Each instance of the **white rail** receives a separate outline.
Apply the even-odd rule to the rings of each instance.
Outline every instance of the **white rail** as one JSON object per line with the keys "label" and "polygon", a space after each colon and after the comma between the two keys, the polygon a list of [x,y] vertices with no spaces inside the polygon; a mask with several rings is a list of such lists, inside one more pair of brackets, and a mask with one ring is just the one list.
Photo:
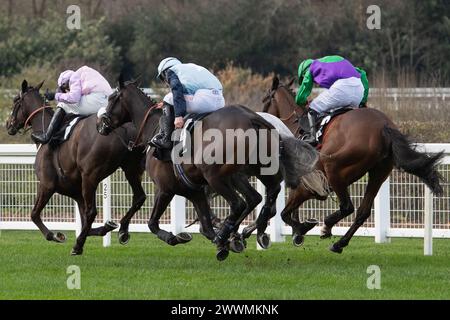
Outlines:
{"label": "white rail", "polygon": [[[363,236],[374,236],[377,243],[388,242],[391,237],[424,237],[424,254],[428,255],[432,254],[432,237],[450,238],[450,186],[448,182],[444,183],[445,196],[438,199],[433,197],[427,188],[414,177],[395,170],[382,186],[374,202],[374,214],[356,234]],[[35,145],[0,145],[0,229],[38,230],[29,217],[35,199],[37,183],[33,167],[36,151]],[[131,191],[122,173],[118,171],[103,181],[98,190],[99,216],[94,226],[98,226],[111,219],[118,222],[131,204]],[[74,202],[66,197],[54,195],[52,200],[44,210],[43,216],[49,228],[59,230],[80,230],[80,222]],[[184,227],[195,219],[195,213],[191,204],[181,197],[175,197],[168,210],[161,219],[162,227],[177,233],[182,231],[198,232],[200,227],[196,224],[188,228]],[[144,184],[148,197],[144,206],[136,215],[130,226],[130,232],[148,232],[147,222],[153,202],[154,186],[146,176]],[[288,191],[283,188],[277,202],[278,215],[271,220],[268,230],[273,242],[284,241],[284,235],[291,235],[291,228],[284,224],[279,215],[284,206]],[[301,220],[313,216],[323,222],[323,217],[337,209],[337,205],[332,199],[325,202],[309,201],[303,205],[299,213]],[[446,180],[450,181],[450,144],[424,144],[417,146],[422,150],[433,153],[444,151],[446,155],[442,164],[439,168]],[[349,189],[356,208],[363,195],[366,182],[364,177]],[[221,218],[228,214],[228,205],[221,199],[213,199],[212,208]],[[335,235],[345,234],[354,216],[347,218],[332,230]],[[110,245],[111,234],[104,238],[104,246]],[[264,194],[264,189],[260,183],[254,182],[260,193]],[[320,227],[315,227],[309,234],[320,234]],[[243,223],[248,223],[256,218],[256,213],[252,213],[251,217]]]}

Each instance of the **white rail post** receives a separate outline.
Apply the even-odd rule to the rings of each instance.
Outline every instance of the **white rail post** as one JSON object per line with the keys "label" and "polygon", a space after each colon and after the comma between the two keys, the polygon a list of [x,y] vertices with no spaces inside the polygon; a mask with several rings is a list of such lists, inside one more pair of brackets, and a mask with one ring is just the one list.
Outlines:
{"label": "white rail post", "polygon": [[276,214],[272,219],[270,223],[270,231],[271,241],[274,242],[284,242],[285,238],[282,234],[283,220],[282,222],[281,213],[282,211],[285,207],[285,185],[284,180],[281,184],[281,190],[279,194],[278,195],[276,202]]}
{"label": "white rail post", "polygon": [[391,241],[387,236],[388,231],[390,227],[390,178],[388,177],[382,185],[375,199],[374,204],[374,209],[375,215],[374,219],[375,225],[375,243],[386,243]]}
{"label": "white rail post", "polygon": [[[112,178],[108,177],[104,179],[102,184],[103,188],[103,223],[104,225],[107,221],[112,220],[111,207],[111,179]],[[103,246],[108,248],[111,244],[111,232],[108,232],[103,238]]]}
{"label": "white rail post", "polygon": [[433,234],[432,236],[433,228],[433,196],[430,189],[425,185],[424,196],[424,255],[431,256],[433,250],[432,246],[433,242]]}
{"label": "white rail post", "polygon": [[77,202],[74,201],[74,206],[75,224],[75,234],[77,238],[80,235],[82,227],[81,219],[79,210]]}
{"label": "white rail post", "polygon": [[185,214],[186,202],[185,198],[177,195],[175,195],[170,204],[170,212],[172,231],[174,234],[178,234],[184,230],[185,222]]}

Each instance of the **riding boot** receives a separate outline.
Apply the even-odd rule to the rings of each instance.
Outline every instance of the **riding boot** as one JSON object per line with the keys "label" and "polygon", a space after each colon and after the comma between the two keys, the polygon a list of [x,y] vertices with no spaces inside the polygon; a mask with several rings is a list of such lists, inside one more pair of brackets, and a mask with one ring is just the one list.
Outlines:
{"label": "riding boot", "polygon": [[160,131],[157,135],[153,137],[149,143],[151,146],[162,149],[170,149],[172,146],[171,136],[174,129],[174,122],[175,118],[174,113],[174,107],[168,103],[164,103],[163,108],[163,115],[160,119]]}
{"label": "riding boot", "polygon": [[316,136],[316,132],[317,112],[311,109],[310,109],[308,113],[309,130],[309,134],[305,136],[302,140],[314,146],[315,145],[317,144]]}
{"label": "riding boot", "polygon": [[36,143],[44,144],[48,143],[53,135],[58,129],[62,123],[65,115],[66,114],[64,110],[62,108],[58,107],[55,112],[52,118],[46,131],[45,131],[41,133],[32,133],[31,137],[32,137],[33,141],[38,142]]}

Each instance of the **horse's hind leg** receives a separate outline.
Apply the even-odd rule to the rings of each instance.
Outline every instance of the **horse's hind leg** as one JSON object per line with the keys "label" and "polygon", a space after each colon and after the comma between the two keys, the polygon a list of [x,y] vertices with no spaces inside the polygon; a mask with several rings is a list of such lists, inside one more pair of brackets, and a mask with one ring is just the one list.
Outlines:
{"label": "horse's hind leg", "polygon": [[344,247],[346,247],[354,234],[358,229],[367,219],[370,215],[373,202],[381,186],[386,179],[389,175],[392,170],[392,164],[386,164],[384,163],[374,168],[369,171],[369,178],[364,197],[359,208],[358,207],[357,214],[355,220],[349,229],[343,237],[338,241],[331,246],[330,249],[332,252],[341,253]]}
{"label": "horse's hind leg", "polygon": [[41,218],[41,214],[43,209],[47,204],[54,192],[53,190],[47,189],[40,184],[38,187],[38,191],[37,198],[31,213],[31,219],[36,225],[48,241],[63,242],[66,240],[66,236],[59,232],[55,234],[48,229],[43,223]]}
{"label": "horse's hind leg", "polygon": [[304,235],[317,224],[317,220],[313,219],[300,223],[298,219],[293,217],[293,212],[297,209],[306,201],[310,199],[314,198],[314,195],[302,186],[298,186],[295,190],[291,190],[287,203],[285,207],[281,213],[282,218],[285,223],[292,227],[293,236],[292,241],[295,246],[301,246],[304,241]]}
{"label": "horse's hind leg", "polygon": [[269,220],[276,215],[276,202],[278,195],[281,190],[280,182],[280,178],[276,176],[261,176],[257,178],[263,183],[266,188],[266,197],[264,205],[261,210],[255,222],[244,229],[243,234],[244,238],[248,238],[255,229],[257,229],[257,240],[259,244],[262,248],[268,248],[270,245],[270,238],[265,232],[268,225]]}
{"label": "horse's hind leg", "polygon": [[129,242],[130,236],[128,230],[130,222],[135,213],[141,208],[144,203],[146,199],[146,194],[142,186],[142,171],[137,165],[131,165],[123,168],[126,177],[132,189],[133,195],[133,200],[132,205],[129,209],[125,216],[121,219],[120,224],[120,228],[118,233],[119,243],[125,245]]}

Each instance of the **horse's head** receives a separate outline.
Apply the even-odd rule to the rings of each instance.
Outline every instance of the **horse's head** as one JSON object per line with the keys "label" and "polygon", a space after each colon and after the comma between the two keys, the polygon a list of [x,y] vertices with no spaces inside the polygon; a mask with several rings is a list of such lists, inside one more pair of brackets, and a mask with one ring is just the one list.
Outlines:
{"label": "horse's head", "polygon": [[142,93],[138,86],[137,81],[124,82],[122,74],[119,78],[119,83],[118,87],[113,94],[110,95],[108,99],[108,104],[106,108],[106,112],[101,115],[97,121],[97,131],[103,135],[107,135],[115,129],[127,122],[131,122],[132,107],[133,105]]}
{"label": "horse's head", "polygon": [[44,98],[40,95],[39,91],[42,86],[44,82],[43,81],[35,87],[29,87],[28,83],[25,79],[22,83],[21,89],[18,95],[14,98],[12,110],[11,114],[6,123],[6,127],[9,135],[15,135],[21,129],[25,127],[27,121],[32,113],[44,104]]}
{"label": "horse's head", "polygon": [[267,94],[262,101],[264,104],[262,111],[269,113],[281,119],[295,135],[298,133],[299,128],[298,128],[304,118],[303,115],[306,114],[306,106],[298,106],[295,102],[295,97],[292,89],[291,88],[295,80],[294,78],[286,85],[281,84],[278,77],[274,75],[272,85]]}

